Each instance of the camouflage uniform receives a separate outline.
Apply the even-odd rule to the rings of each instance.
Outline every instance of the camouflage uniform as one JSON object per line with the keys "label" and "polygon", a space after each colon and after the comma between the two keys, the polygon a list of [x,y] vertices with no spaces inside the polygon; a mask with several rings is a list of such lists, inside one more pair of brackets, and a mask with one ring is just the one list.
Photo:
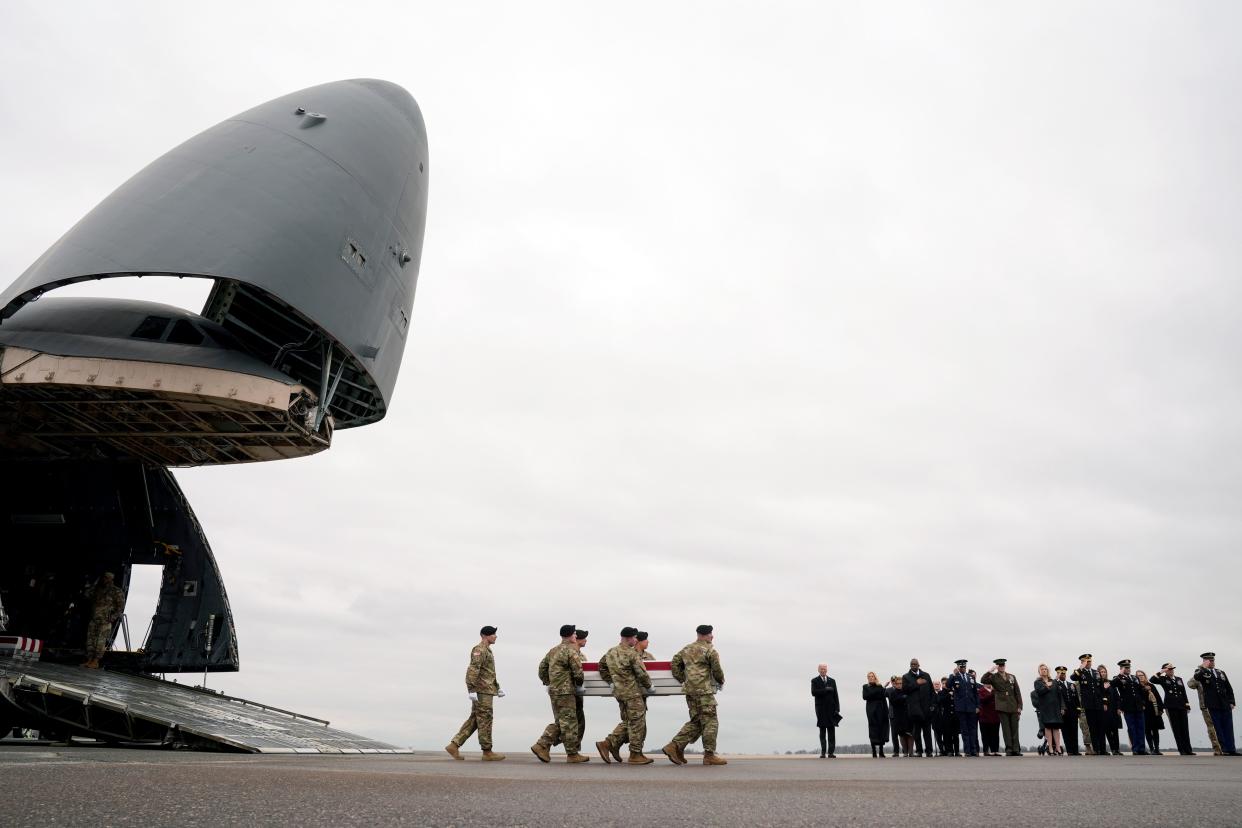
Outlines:
{"label": "camouflage uniform", "polygon": [[485,751],[490,751],[492,747],[493,701],[499,690],[494,658],[487,642],[481,642],[471,650],[470,661],[465,678],[467,691],[476,693],[478,700],[472,702],[471,714],[451,742],[459,748],[477,729],[480,747]]}
{"label": "camouflage uniform", "polygon": [[641,661],[652,661],[656,660],[654,656],[647,651],[643,650],[640,655]]}
{"label": "camouflage uniform", "polygon": [[[579,743],[584,738],[586,726],[584,704],[584,695],[575,695],[575,709],[578,722],[578,729]],[[587,661],[587,657],[583,654],[581,645],[576,650],[575,654],[578,661],[579,665]]]}
{"label": "camouflage uniform", "polygon": [[550,650],[539,665],[539,678],[547,686],[554,717],[553,722],[546,727],[536,744],[545,749],[563,742],[568,755],[579,754],[581,741],[576,708],[577,690],[585,681],[576,646],[564,642]]}
{"label": "camouflage uniform", "polygon": [[93,613],[88,628],[85,648],[88,660],[96,660],[101,659],[107,649],[113,626],[122,613],[125,602],[124,592],[114,584],[102,581],[89,592],[93,602]]}
{"label": "camouflage uniform", "polygon": [[612,685],[613,694],[620,708],[621,721],[605,740],[614,751],[629,742],[631,754],[642,754],[646,733],[646,710],[644,689],[651,688],[651,681],[637,651],[632,647],[620,643],[608,651],[598,664],[601,678]]}
{"label": "camouflage uniform", "polygon": [[1223,755],[1223,750],[1218,739],[1210,711],[1207,705],[1202,685],[1196,679],[1192,678],[1187,682],[1187,686],[1197,691],[1199,700],[1199,704],[1205,723],[1214,754],[1218,756]]}
{"label": "camouflage uniform", "polygon": [[718,728],[715,693],[724,683],[724,675],[718,654],[709,641],[696,640],[685,647],[672,658],[671,667],[674,678],[683,683],[690,719],[673,738],[672,742],[680,749],[702,737],[704,752],[715,754]]}

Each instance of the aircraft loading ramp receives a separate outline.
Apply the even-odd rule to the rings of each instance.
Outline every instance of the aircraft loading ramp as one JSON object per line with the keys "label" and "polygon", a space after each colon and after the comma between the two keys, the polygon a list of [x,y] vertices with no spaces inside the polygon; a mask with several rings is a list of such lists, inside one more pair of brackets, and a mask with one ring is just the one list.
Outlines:
{"label": "aircraft loading ramp", "polygon": [[357,754],[410,752],[375,740],[331,728],[326,721],[150,677],[47,663],[4,660],[0,661],[0,705],[11,704],[29,719],[42,721],[73,734],[121,742],[143,742],[259,753]]}

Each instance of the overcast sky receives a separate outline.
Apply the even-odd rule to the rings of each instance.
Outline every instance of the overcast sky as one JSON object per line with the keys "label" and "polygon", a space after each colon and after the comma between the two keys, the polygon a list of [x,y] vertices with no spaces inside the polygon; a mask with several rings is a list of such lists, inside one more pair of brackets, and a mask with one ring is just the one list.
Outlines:
{"label": "overcast sky", "polygon": [[[598,14],[578,4],[214,4],[0,4],[1,281],[8,283],[112,189],[177,143],[255,104],[321,82],[369,76],[401,83],[421,104],[431,145],[430,202],[413,325],[390,415],[378,425],[338,432],[332,450],[309,459],[176,472],[212,543],[236,614],[242,669],[208,684],[402,745],[442,747],[469,711],[462,676],[480,625],[498,625],[497,748],[524,752],[551,716],[534,668],[564,622],[592,630],[587,656],[599,656],[629,623],[651,631],[652,652],[665,659],[711,622],[729,681],[720,701],[721,750],[763,752],[816,746],[809,678],[827,660],[844,696],[842,742],[866,741],[860,686],[868,669],[891,675],[915,655],[938,678],[961,656],[980,666],[1001,655],[1027,684],[1039,662],[1068,663],[1085,649],[1110,666],[1126,656],[1150,671],[1171,659],[1187,678],[1205,648],[1228,670],[1242,663],[1238,584],[1242,518],[1241,239],[1242,191],[1242,12],[1232,3],[959,4],[631,4]],[[207,284],[150,281],[71,288],[64,292],[138,295],[200,309]],[[648,724],[652,749],[667,741],[686,715],[681,699],[655,699]],[[588,740],[601,739],[617,716],[611,700],[588,699]]]}

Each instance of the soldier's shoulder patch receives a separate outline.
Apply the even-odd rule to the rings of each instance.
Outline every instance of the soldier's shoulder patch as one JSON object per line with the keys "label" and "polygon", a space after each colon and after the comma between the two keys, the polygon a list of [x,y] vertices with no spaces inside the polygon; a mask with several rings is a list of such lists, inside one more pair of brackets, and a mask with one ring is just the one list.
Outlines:
{"label": "soldier's shoulder patch", "polygon": [[477,648],[472,650],[471,657],[472,661],[476,661],[482,659],[482,651]]}

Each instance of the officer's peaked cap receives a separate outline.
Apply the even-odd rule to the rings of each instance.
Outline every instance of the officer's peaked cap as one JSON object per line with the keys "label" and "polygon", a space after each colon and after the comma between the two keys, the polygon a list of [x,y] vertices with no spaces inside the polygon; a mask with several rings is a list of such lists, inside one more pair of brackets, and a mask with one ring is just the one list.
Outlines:
{"label": "officer's peaked cap", "polygon": [[1003,658],[998,658],[993,660],[993,663],[997,665],[1004,665],[1007,663],[1007,659]]}
{"label": "officer's peaked cap", "polygon": [[1091,653],[1085,653],[1079,656],[1079,660],[1084,660],[1093,658],[1093,657]]}
{"label": "officer's peaked cap", "polygon": [[960,666],[964,666],[968,663],[968,659],[960,659],[953,662],[956,664]]}
{"label": "officer's peaked cap", "polygon": [[1131,659],[1121,659],[1117,664],[1117,666],[1122,667],[1131,667]]}
{"label": "officer's peaked cap", "polygon": [[1204,659],[1215,659],[1215,652],[1204,652],[1200,657]]}
{"label": "officer's peaked cap", "polygon": [[1054,668],[1054,671],[1059,672],[1064,671],[1068,671],[1068,668],[1064,666],[1058,666]]}

